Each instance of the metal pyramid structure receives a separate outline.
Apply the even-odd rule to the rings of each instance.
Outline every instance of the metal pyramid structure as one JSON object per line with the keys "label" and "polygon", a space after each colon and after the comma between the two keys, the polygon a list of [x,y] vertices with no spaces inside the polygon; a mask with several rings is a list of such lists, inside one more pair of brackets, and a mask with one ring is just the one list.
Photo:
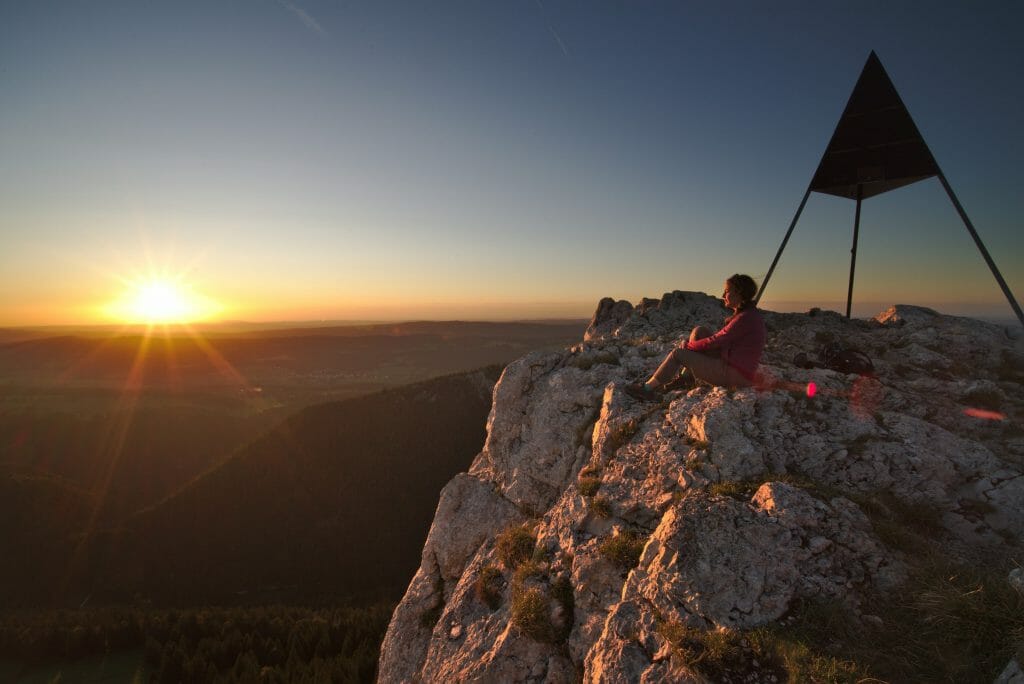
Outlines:
{"label": "metal pyramid structure", "polygon": [[939,168],[904,104],[876,55],[872,51],[857,82],[811,182],[811,191],[857,199],[859,188],[863,199],[940,174]]}
{"label": "metal pyramid structure", "polygon": [[850,317],[862,200],[932,177],[938,177],[1019,320],[1024,326],[1024,315],[951,188],[876,54],[872,51],[869,56],[813,177],[754,301],[759,301],[812,191],[856,200],[856,208],[846,315]]}

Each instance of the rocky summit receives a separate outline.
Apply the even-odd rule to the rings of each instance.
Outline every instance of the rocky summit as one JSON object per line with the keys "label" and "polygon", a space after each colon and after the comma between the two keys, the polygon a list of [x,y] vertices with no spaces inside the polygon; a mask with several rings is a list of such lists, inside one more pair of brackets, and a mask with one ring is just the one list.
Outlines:
{"label": "rocky summit", "polygon": [[[792,681],[819,676],[794,671],[801,659],[779,645],[803,623],[825,646],[817,659],[851,667],[840,640],[901,639],[907,592],[922,572],[922,558],[940,556],[957,568],[1018,558],[1024,531],[1024,336],[1019,329],[898,305],[869,320],[849,320],[833,312],[764,313],[769,335],[758,386],[736,390],[699,385],[644,403],[625,394],[624,385],[648,377],[672,345],[698,324],[718,328],[727,313],[718,300],[701,293],[675,292],[637,304],[602,300],[582,342],[561,353],[531,353],[508,366],[494,389],[485,445],[469,469],[444,486],[417,572],[392,618],[380,655],[380,682],[502,681],[522,682]],[[824,367],[800,368],[792,360],[801,351],[813,360],[829,342],[864,352],[874,364],[873,375],[848,375]],[[1008,639],[1021,638],[1017,624],[982,625]],[[819,622],[821,607],[844,616],[843,628]]]}

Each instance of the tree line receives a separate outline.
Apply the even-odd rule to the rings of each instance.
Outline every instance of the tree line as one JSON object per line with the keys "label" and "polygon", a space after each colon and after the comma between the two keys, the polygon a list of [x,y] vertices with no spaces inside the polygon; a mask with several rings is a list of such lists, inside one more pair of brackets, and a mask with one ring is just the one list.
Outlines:
{"label": "tree line", "polygon": [[160,609],[133,607],[7,612],[0,621],[0,657],[29,665],[69,661],[127,651],[143,651],[151,682],[373,682],[380,646],[394,605],[382,604],[368,607],[311,608],[294,606],[210,607],[183,609]]}

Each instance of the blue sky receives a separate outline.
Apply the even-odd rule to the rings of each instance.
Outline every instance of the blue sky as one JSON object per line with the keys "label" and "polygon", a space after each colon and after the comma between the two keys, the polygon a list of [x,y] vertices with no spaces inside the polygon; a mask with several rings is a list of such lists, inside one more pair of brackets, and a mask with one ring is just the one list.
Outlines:
{"label": "blue sky", "polygon": [[[602,296],[634,300],[676,289],[719,292],[724,276],[741,271],[763,279],[870,50],[875,50],[1011,288],[1024,297],[1024,192],[1021,74],[1024,70],[1021,3],[968,3],[386,2],[210,2],[7,2],[0,4],[0,325],[86,322],[134,276],[163,271],[222,304],[224,317],[254,320],[588,316]],[[866,316],[893,302],[922,304],[961,314],[1013,315],[937,180],[932,179],[863,203],[854,312]],[[767,308],[839,307],[845,299],[854,204],[813,194],[763,299]]]}

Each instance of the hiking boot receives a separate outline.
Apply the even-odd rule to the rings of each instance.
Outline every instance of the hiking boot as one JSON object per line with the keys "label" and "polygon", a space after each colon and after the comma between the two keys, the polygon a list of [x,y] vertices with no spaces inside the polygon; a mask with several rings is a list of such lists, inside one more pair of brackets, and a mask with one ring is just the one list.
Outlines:
{"label": "hiking boot", "polygon": [[696,379],[690,372],[684,372],[676,378],[662,386],[661,390],[665,392],[680,390],[686,391],[696,387]]}
{"label": "hiking boot", "polygon": [[663,393],[662,388],[654,389],[649,389],[644,383],[632,383],[624,386],[624,391],[630,396],[639,401],[655,401],[660,399]]}

